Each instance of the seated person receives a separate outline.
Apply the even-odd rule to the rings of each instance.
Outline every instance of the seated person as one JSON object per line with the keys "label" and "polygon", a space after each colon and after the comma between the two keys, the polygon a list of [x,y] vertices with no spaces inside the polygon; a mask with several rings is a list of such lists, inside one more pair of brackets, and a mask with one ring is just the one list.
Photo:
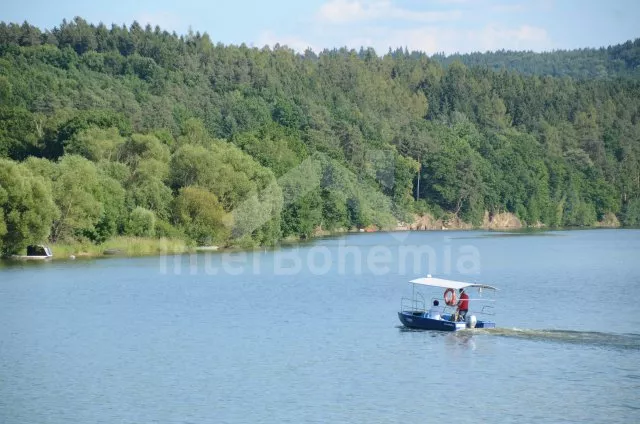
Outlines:
{"label": "seated person", "polygon": [[441,309],[439,306],[439,301],[434,299],[433,304],[428,313],[428,317],[434,319],[441,319]]}

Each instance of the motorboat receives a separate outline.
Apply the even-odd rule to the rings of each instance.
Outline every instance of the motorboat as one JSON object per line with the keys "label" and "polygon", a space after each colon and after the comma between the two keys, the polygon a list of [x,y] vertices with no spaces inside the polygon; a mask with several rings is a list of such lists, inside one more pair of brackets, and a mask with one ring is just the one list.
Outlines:
{"label": "motorboat", "polygon": [[[438,278],[429,275],[409,281],[412,286],[412,298],[402,297],[401,306],[398,316],[404,326],[413,329],[444,331],[456,331],[468,328],[495,328],[496,324],[490,320],[494,313],[494,300],[488,293],[492,294],[498,289],[486,284],[462,282]],[[459,294],[461,289],[468,295],[468,311],[464,317],[458,313]],[[429,289],[433,292],[428,305],[422,292],[423,289]],[[445,290],[440,296],[435,294],[437,288]]]}

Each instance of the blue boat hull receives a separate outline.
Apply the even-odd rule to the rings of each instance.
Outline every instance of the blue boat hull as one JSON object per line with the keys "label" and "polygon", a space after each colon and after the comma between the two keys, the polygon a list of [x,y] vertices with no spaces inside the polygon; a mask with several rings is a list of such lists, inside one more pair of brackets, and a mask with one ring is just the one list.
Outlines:
{"label": "blue boat hull", "polygon": [[[416,312],[404,311],[402,312],[398,312],[399,319],[405,327],[425,330],[448,331],[457,331],[466,328],[465,322],[454,322],[448,320],[449,316],[445,314],[444,319],[436,319],[428,318],[424,312]],[[477,321],[475,328],[495,328],[495,323],[487,321]]]}

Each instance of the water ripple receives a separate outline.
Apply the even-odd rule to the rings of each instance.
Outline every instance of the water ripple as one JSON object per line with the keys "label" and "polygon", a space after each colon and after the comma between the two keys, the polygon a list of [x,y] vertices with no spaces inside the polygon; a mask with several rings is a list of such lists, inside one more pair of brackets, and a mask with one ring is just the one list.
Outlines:
{"label": "water ripple", "polygon": [[535,341],[565,343],[598,347],[640,350],[640,335],[629,333],[622,334],[601,332],[581,331],[546,329],[538,330],[534,329],[507,328],[485,329],[472,330],[481,334],[487,334],[496,336],[518,338]]}

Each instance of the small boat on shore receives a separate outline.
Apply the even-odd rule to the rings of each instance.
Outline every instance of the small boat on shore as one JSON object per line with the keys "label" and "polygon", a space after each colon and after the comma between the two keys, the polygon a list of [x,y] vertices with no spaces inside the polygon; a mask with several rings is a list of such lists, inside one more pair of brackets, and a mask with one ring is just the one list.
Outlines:
{"label": "small boat on shore", "polygon": [[[495,322],[488,320],[493,314],[493,304],[494,300],[483,297],[485,291],[496,292],[496,288],[487,284],[469,283],[437,278],[429,276],[411,280],[412,290],[412,298],[402,297],[401,302],[401,308],[397,315],[405,327],[416,329],[444,331],[456,331],[467,328],[495,328]],[[457,312],[458,298],[456,291],[468,293],[475,292],[473,297],[468,298],[468,310],[463,316]],[[445,290],[442,296],[432,295],[428,307],[423,295],[419,290],[423,288],[440,288]]]}
{"label": "small boat on shore", "polygon": [[48,260],[54,258],[51,250],[49,247],[40,245],[31,245],[27,247],[27,255],[14,255],[10,256],[11,259],[24,260]]}

